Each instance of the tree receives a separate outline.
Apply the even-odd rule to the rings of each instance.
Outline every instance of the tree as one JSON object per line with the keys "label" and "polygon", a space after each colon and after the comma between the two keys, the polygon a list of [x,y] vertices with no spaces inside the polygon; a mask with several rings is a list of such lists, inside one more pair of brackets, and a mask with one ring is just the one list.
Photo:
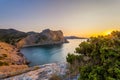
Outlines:
{"label": "tree", "polygon": [[73,61],[76,60],[79,62],[76,64],[79,64],[79,68],[80,76],[79,80],[119,80],[120,78],[120,32],[118,31],[114,31],[109,35],[105,36],[91,37],[87,42],[83,42],[78,46],[80,47],[77,47],[75,52],[80,55],[70,54],[68,54],[67,58],[67,62],[71,64],[71,65],[75,65],[76,63]]}

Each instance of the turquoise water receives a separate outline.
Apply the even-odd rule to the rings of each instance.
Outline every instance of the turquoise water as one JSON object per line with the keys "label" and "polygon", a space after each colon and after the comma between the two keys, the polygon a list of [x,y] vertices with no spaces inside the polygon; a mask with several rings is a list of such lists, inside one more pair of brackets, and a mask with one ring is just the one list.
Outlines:
{"label": "turquoise water", "polygon": [[74,52],[76,47],[78,47],[78,45],[82,42],[87,40],[85,39],[69,39],[69,41],[68,39],[69,43],[67,43],[56,45],[50,45],[40,46],[32,47],[22,48],[21,51],[27,59],[29,62],[30,60],[30,66],[40,65],[49,63],[58,62],[64,62],[66,61],[66,57],[68,53],[72,53]]}

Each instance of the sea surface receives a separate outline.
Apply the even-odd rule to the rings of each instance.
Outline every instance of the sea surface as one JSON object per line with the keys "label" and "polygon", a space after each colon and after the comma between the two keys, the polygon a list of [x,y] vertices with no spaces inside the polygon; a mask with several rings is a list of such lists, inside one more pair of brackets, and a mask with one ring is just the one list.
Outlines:
{"label": "sea surface", "polygon": [[76,47],[78,47],[81,42],[86,41],[86,39],[68,39],[69,43],[67,43],[56,45],[49,45],[39,46],[29,47],[23,48],[21,49],[21,53],[23,53],[25,57],[26,57],[28,61],[30,61],[29,67],[30,66],[41,65],[49,63],[60,62],[66,62],[66,57],[68,53],[72,53],[76,54],[74,52]]}

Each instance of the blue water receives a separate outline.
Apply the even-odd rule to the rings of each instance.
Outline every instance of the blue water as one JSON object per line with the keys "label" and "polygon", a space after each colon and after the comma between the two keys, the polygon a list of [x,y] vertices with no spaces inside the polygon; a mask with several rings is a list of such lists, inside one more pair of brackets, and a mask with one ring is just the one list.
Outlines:
{"label": "blue water", "polygon": [[66,57],[68,53],[74,53],[76,47],[78,47],[78,45],[82,42],[87,40],[85,39],[69,39],[69,41],[68,39],[69,43],[67,43],[56,45],[50,45],[40,46],[32,47],[22,48],[21,51],[27,59],[29,62],[30,60],[30,64],[28,65],[32,66],[45,64],[49,63],[58,62],[64,62],[66,61]]}

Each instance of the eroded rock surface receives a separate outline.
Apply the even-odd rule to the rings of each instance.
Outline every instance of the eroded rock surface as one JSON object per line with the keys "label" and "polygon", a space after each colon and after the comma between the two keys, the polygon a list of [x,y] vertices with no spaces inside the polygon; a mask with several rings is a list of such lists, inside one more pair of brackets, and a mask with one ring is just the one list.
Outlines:
{"label": "eroded rock surface", "polygon": [[67,68],[66,70],[67,66],[66,68],[66,63],[50,63],[52,64],[47,64],[38,66],[39,68],[39,69],[25,73],[24,73],[20,75],[5,79],[3,80],[49,80],[50,77],[54,74],[62,76],[66,74]]}
{"label": "eroded rock surface", "polygon": [[63,32],[61,30],[55,31],[53,31],[49,29],[46,29],[44,30],[40,33],[32,33],[34,34],[30,33],[31,34],[21,40],[17,43],[17,47],[21,47],[32,46],[41,45],[54,44],[59,44],[67,42],[67,41],[64,37]]}

